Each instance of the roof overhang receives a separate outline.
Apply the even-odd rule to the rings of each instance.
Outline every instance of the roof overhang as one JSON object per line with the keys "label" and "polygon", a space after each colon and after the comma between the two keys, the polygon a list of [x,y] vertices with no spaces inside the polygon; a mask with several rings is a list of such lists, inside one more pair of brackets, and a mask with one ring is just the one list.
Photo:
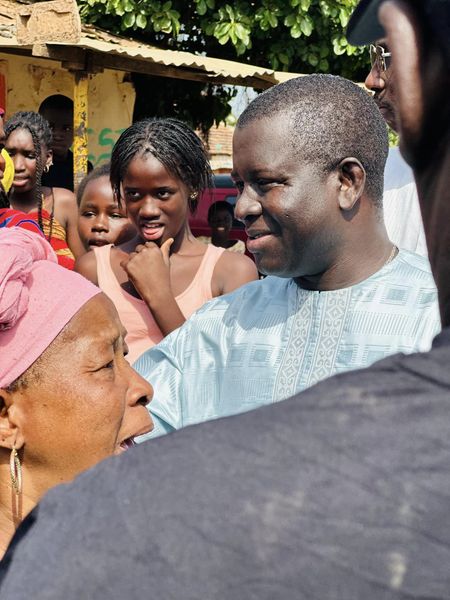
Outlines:
{"label": "roof overhang", "polygon": [[[0,0],[0,13],[6,2],[11,7],[15,7],[15,22],[0,27],[0,51],[60,61],[65,68],[94,73],[105,69],[109,69],[209,83],[235,85],[266,89],[282,81],[298,76],[298,74],[277,72],[267,68],[185,52],[162,49],[110,34],[91,26],[77,25],[78,14],[75,0],[52,0],[31,5],[22,5],[10,0]],[[66,21],[67,35],[60,35]],[[53,30],[49,25],[54,18]]]}

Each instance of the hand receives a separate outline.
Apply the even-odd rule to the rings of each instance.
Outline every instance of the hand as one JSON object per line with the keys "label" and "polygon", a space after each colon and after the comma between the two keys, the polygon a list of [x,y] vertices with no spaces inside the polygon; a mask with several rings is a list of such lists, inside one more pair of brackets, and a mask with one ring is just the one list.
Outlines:
{"label": "hand", "polygon": [[173,238],[169,238],[159,247],[153,242],[147,242],[143,245],[138,245],[132,253],[120,263],[127,274],[129,279],[139,294],[146,302],[150,302],[154,298],[160,296],[172,295],[170,280],[170,249],[173,242]]}

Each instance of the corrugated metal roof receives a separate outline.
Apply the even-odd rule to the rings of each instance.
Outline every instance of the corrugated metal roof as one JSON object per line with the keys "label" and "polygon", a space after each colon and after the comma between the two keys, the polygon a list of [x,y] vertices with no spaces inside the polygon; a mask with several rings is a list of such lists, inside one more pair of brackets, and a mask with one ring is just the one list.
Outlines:
{"label": "corrugated metal roof", "polygon": [[82,25],[79,43],[55,43],[50,40],[45,44],[41,42],[35,46],[18,44],[12,18],[10,26],[4,23],[0,27],[0,50],[9,51],[20,50],[42,58],[51,58],[70,63],[71,49],[77,53],[78,60],[83,60],[82,54],[90,54],[90,67],[96,67],[141,72],[166,76],[237,85],[250,86],[263,89],[290,78],[297,76],[296,74],[276,72],[271,69],[233,61],[214,58],[181,51],[163,49],[126,38],[113,35],[92,26]]}
{"label": "corrugated metal roof", "polygon": [[162,49],[116,36],[107,35],[92,27],[83,26],[79,46],[96,51],[106,53],[111,53],[144,60],[163,65],[170,66],[192,68],[224,76],[239,77],[260,77],[269,81],[273,81],[274,71],[270,69],[232,61],[197,55],[187,52]]}

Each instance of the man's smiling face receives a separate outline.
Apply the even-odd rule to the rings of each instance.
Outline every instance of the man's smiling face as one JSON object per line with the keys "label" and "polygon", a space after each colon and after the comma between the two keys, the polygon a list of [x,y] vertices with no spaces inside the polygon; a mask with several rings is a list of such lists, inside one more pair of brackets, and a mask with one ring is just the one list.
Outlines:
{"label": "man's smiling face", "polygon": [[302,277],[322,272],[327,265],[327,258],[337,232],[338,205],[330,179],[318,166],[302,160],[301,152],[296,153],[289,141],[292,133],[289,117],[285,113],[275,117],[255,120],[244,126],[236,128],[233,140],[233,178],[239,191],[235,212],[236,217],[244,223],[248,235],[247,248],[254,256],[258,268],[262,273],[286,277]]}

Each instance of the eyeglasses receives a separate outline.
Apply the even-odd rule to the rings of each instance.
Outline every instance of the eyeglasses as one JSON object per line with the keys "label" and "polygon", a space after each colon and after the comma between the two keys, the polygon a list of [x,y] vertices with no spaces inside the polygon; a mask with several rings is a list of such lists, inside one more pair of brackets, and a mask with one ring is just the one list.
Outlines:
{"label": "eyeglasses", "polygon": [[369,47],[370,59],[372,68],[376,64],[381,71],[386,71],[390,67],[391,61],[391,52],[386,52],[385,48],[379,45],[372,45],[372,43]]}

